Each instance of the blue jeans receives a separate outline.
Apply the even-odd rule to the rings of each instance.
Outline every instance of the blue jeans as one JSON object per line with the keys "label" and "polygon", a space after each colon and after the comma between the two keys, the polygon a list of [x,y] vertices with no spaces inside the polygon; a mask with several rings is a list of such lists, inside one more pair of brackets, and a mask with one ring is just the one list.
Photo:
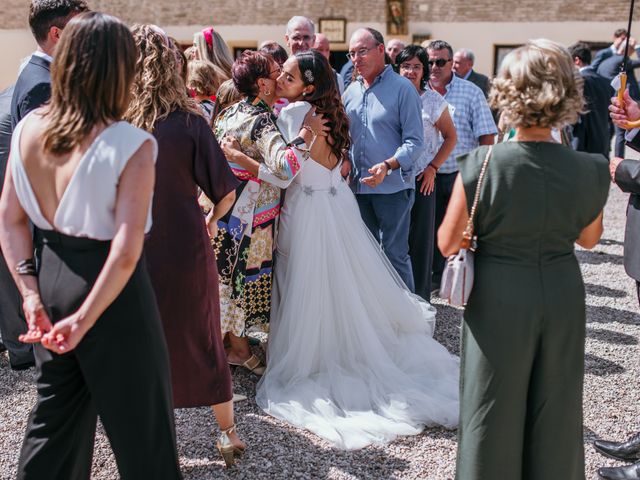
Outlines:
{"label": "blue jeans", "polygon": [[401,278],[413,293],[415,289],[412,268],[409,252],[409,233],[411,214],[415,193],[413,189],[407,189],[391,194],[357,194],[356,197],[362,218],[364,222],[373,235],[381,244],[385,253]]}

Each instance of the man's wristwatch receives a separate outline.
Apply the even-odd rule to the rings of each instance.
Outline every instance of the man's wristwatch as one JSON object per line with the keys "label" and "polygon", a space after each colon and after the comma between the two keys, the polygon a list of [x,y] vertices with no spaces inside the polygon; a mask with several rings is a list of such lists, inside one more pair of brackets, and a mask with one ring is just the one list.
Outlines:
{"label": "man's wristwatch", "polygon": [[386,175],[388,176],[392,173],[393,169],[392,166],[388,160],[384,160],[383,163],[386,165],[387,169]]}

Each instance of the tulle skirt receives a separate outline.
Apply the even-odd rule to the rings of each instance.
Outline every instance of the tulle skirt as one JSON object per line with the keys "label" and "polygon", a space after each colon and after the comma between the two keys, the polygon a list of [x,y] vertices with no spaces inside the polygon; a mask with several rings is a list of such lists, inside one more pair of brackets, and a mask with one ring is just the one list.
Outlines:
{"label": "tulle skirt", "polygon": [[267,371],[259,383],[256,398],[258,405],[268,414],[314,433],[339,449],[357,449],[372,444],[386,443],[401,435],[416,435],[426,426],[440,425],[455,429],[458,421],[458,394],[459,360],[432,338],[435,320],[435,308],[408,291],[361,219],[356,200],[346,183],[340,182],[338,186],[325,191],[308,189],[295,184],[289,188],[282,214],[277,246]]}

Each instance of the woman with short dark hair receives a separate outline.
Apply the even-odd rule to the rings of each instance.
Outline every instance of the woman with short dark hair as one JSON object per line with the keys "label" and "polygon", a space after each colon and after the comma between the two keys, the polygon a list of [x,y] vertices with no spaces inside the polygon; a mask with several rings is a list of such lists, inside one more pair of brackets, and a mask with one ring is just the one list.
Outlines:
{"label": "woman with short dark hair", "polygon": [[[22,296],[29,330],[20,340],[34,344],[37,369],[37,401],[28,422],[17,473],[19,479],[89,479],[98,414],[114,452],[120,476],[130,480],[143,478],[180,479],[175,439],[168,357],[154,293],[141,255],[145,236],[151,226],[151,204],[157,143],[151,135],[121,120],[129,102],[136,60],[135,46],[130,30],[116,18],[96,12],[78,14],[64,29],[52,67],[52,102],[26,116],[15,128],[9,166],[0,203],[0,243]],[[33,243],[28,219],[35,225],[36,263],[33,258]]]}
{"label": "woman with short dark hair", "polygon": [[401,75],[410,80],[421,96],[422,104],[422,116],[424,131],[424,150],[415,165],[416,183],[416,196],[411,212],[409,247],[416,293],[429,302],[432,286],[432,269],[435,244],[435,179],[437,171],[455,148],[457,137],[456,129],[450,114],[446,100],[437,92],[427,87],[429,75],[429,57],[426,49],[416,45],[408,45],[396,56],[396,69]]}
{"label": "woman with short dark hair", "polygon": [[[251,354],[247,338],[248,328],[255,325],[266,327],[270,316],[274,238],[280,211],[281,191],[279,187],[262,180],[239,165],[230,161],[231,168],[241,183],[236,192],[237,199],[232,210],[218,222],[219,232],[214,242],[220,276],[220,292],[222,333],[229,335],[228,361],[232,365],[240,365],[261,376],[265,368],[257,357]],[[219,141],[226,136],[235,138],[246,155],[273,168],[281,179],[292,178],[299,170],[304,157],[303,152],[285,141],[276,126],[276,121],[271,109],[276,99],[276,81],[282,69],[271,56],[261,52],[245,51],[232,67],[233,82],[244,99],[220,113],[215,122],[215,133]],[[322,134],[324,122],[322,115],[314,115],[311,111],[305,118],[304,127],[300,129],[299,136],[308,145],[316,134]]]}

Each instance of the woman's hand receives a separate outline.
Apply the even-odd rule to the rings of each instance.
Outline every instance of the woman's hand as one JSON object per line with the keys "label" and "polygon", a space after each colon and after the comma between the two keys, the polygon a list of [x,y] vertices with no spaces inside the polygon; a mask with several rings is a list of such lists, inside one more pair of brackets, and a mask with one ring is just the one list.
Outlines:
{"label": "woman's hand", "polygon": [[216,238],[218,234],[218,229],[217,222],[218,221],[213,218],[213,208],[210,213],[207,215],[206,220],[206,224],[209,236],[212,239]]}
{"label": "woman's hand", "polygon": [[79,313],[75,313],[70,316],[56,323],[51,330],[51,331],[44,335],[41,342],[44,347],[58,354],[63,354],[73,350],[80,342],[90,327],[87,322],[82,319]]}
{"label": "woman's hand", "polygon": [[34,293],[25,297],[23,303],[23,308],[28,326],[28,332],[19,336],[19,340],[24,343],[38,343],[42,340],[43,336],[49,332],[52,328],[51,322],[38,294]]}
{"label": "woman's hand", "polygon": [[326,120],[322,114],[316,114],[316,107],[312,107],[305,116],[303,123],[304,126],[307,126],[312,129],[313,133],[318,136],[327,136],[330,131],[330,127],[325,124],[329,123],[327,118]]}
{"label": "woman's hand", "polygon": [[237,153],[241,152],[241,148],[239,143],[237,139],[231,136],[227,136],[223,137],[222,141],[220,142],[220,146],[227,159],[231,160],[235,162],[237,157]]}
{"label": "woman's hand", "polygon": [[422,173],[418,175],[417,180],[421,182],[420,191],[424,196],[429,195],[434,191],[435,183],[436,170],[427,166]]}

